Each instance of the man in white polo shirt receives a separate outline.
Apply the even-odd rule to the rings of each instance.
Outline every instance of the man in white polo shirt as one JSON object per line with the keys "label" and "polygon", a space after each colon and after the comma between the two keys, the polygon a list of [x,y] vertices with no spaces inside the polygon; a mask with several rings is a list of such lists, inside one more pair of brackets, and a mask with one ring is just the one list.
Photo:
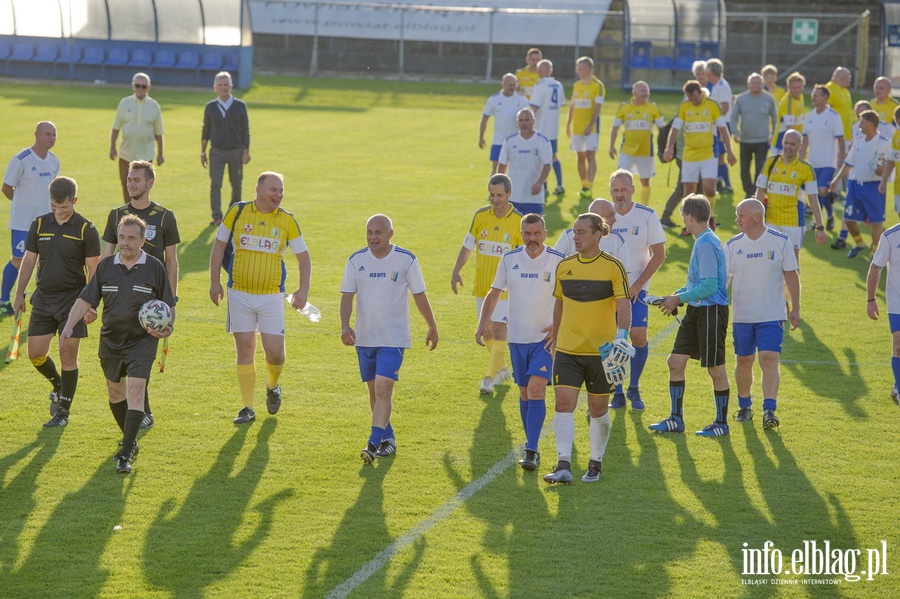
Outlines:
{"label": "man in white polo shirt", "polygon": [[500,150],[504,139],[516,133],[516,116],[519,110],[529,105],[526,97],[517,91],[518,83],[517,77],[511,73],[506,73],[502,78],[500,91],[490,96],[485,103],[479,130],[479,148],[483,149],[485,145],[485,134],[488,121],[493,115],[494,119],[494,130],[489,158],[492,164],[491,176],[497,172]]}
{"label": "man in white polo shirt", "polygon": [[512,194],[510,201],[521,214],[533,213],[542,214],[545,201],[545,193],[544,184],[550,172],[553,152],[548,138],[534,128],[535,118],[531,107],[521,109],[517,115],[518,133],[507,138],[501,147],[498,170],[502,174],[508,174],[512,182]]}
{"label": "man in white polo shirt", "polygon": [[803,140],[800,154],[802,159],[806,159],[814,169],[818,190],[818,201],[821,207],[825,208],[827,216],[826,229],[831,231],[834,227],[833,202],[829,186],[838,164],[843,163],[846,153],[843,122],[840,115],[829,105],[830,91],[826,85],[816,85],[811,94],[813,109],[805,114],[802,129]]}

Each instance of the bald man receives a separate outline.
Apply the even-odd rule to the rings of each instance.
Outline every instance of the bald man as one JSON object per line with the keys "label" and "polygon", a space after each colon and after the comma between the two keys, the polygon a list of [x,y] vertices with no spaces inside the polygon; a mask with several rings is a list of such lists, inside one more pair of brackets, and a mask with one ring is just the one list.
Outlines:
{"label": "bald man", "polygon": [[[746,199],[736,206],[736,222],[740,233],[725,244],[726,271],[732,286],[733,341],[736,357],[735,375],[739,408],[734,420],[747,423],[753,417],[752,406],[753,367],[757,354],[762,372],[763,416],[763,428],[768,431],[781,425],[775,414],[780,377],[779,365],[784,335],[784,322],[789,319],[791,330],[796,329],[800,321],[800,290],[799,267],[789,239],[785,235],[766,226],[764,205],[756,199]],[[789,315],[784,300],[784,286],[788,290],[790,309]]]}
{"label": "bald man", "polygon": [[517,77],[511,73],[506,73],[501,80],[501,90],[488,98],[484,108],[479,130],[479,148],[483,149],[485,145],[485,134],[488,121],[493,115],[494,119],[494,131],[489,158],[492,164],[491,176],[497,172],[501,147],[504,140],[518,131],[516,117],[519,111],[529,105],[526,97],[517,91],[518,83]]}

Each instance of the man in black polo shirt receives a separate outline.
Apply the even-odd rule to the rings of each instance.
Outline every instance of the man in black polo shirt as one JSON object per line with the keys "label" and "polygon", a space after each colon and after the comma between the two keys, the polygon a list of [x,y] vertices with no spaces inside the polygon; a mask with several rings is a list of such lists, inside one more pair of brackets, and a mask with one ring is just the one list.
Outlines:
{"label": "man in black polo shirt", "polygon": [[121,447],[116,457],[118,473],[131,472],[131,461],[137,451],[136,438],[143,416],[144,392],[155,358],[159,339],[169,336],[173,330],[171,326],[161,331],[147,331],[140,325],[138,314],[142,305],[152,299],[160,299],[171,307],[174,315],[175,298],[170,287],[165,268],[162,263],[141,250],[145,240],[146,224],[137,216],[130,214],[123,217],[118,226],[118,253],[99,262],[95,274],[73,305],[64,329],[60,335],[61,343],[73,335],[75,325],[102,300],[104,304],[99,346],[99,358],[107,383],[110,408],[123,434]]}
{"label": "man in black polo shirt", "polygon": [[[143,248],[145,252],[161,261],[166,268],[169,282],[173,294],[177,295],[178,276],[179,268],[176,246],[180,241],[176,218],[173,212],[150,200],[149,195],[155,181],[155,169],[151,162],[144,161],[134,161],[130,163],[126,183],[126,188],[131,199],[129,203],[110,211],[102,238],[104,242],[101,259],[113,255],[116,249],[118,224],[124,215],[133,214],[142,219],[146,225],[146,241]],[[147,394],[144,407],[145,414],[140,428],[151,428],[155,423]]]}
{"label": "man in black polo shirt", "polygon": [[66,427],[78,381],[78,358],[80,339],[87,336],[86,323],[96,319],[96,312],[88,312],[84,321],[76,322],[70,338],[59,343],[60,374],[49,352],[53,336],[62,330],[73,304],[95,271],[100,254],[99,237],[92,223],[74,211],[74,205],[77,201],[77,184],[72,178],[58,177],[50,183],[51,212],[34,219],[27,236],[13,307],[18,312],[26,311],[25,292],[37,264],[36,288],[30,302],[33,308],[29,322],[27,346],[29,358],[34,366],[52,385],[50,410],[52,418],[43,427]]}
{"label": "man in black polo shirt", "polygon": [[[218,97],[205,105],[201,142],[201,164],[205,169],[208,163],[211,181],[210,198],[212,217],[211,225],[217,226],[221,223],[223,215],[221,208],[221,191],[225,166],[228,166],[230,183],[232,190],[230,205],[241,201],[242,167],[250,161],[249,146],[250,142],[249,121],[246,103],[232,96],[233,85],[231,75],[223,70],[214,77],[214,89]],[[213,144],[208,160],[206,153],[208,143]]]}

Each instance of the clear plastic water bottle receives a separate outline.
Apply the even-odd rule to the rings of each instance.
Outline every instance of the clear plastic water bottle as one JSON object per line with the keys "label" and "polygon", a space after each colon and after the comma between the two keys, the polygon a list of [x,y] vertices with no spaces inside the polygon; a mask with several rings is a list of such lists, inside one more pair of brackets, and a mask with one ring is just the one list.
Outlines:
{"label": "clear plastic water bottle", "polygon": [[[321,318],[321,313],[319,309],[307,301],[307,302],[303,308],[295,311],[307,318],[312,322],[318,322]],[[290,305],[292,302],[293,298],[292,294],[288,294],[286,293],[284,297],[286,302]]]}

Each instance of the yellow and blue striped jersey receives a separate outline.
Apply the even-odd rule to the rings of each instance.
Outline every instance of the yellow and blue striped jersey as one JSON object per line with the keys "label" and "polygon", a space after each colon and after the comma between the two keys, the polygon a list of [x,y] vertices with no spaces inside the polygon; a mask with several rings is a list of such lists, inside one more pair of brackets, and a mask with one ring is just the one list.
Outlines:
{"label": "yellow and blue striped jersey", "polygon": [[[521,232],[521,214],[510,204],[507,213],[498,217],[494,212],[492,206],[487,206],[476,211],[469,231],[463,244],[468,249],[476,252],[476,277],[473,293],[476,297],[484,298],[491,289],[501,257],[510,250],[522,245]],[[501,298],[506,299],[506,293]]]}

